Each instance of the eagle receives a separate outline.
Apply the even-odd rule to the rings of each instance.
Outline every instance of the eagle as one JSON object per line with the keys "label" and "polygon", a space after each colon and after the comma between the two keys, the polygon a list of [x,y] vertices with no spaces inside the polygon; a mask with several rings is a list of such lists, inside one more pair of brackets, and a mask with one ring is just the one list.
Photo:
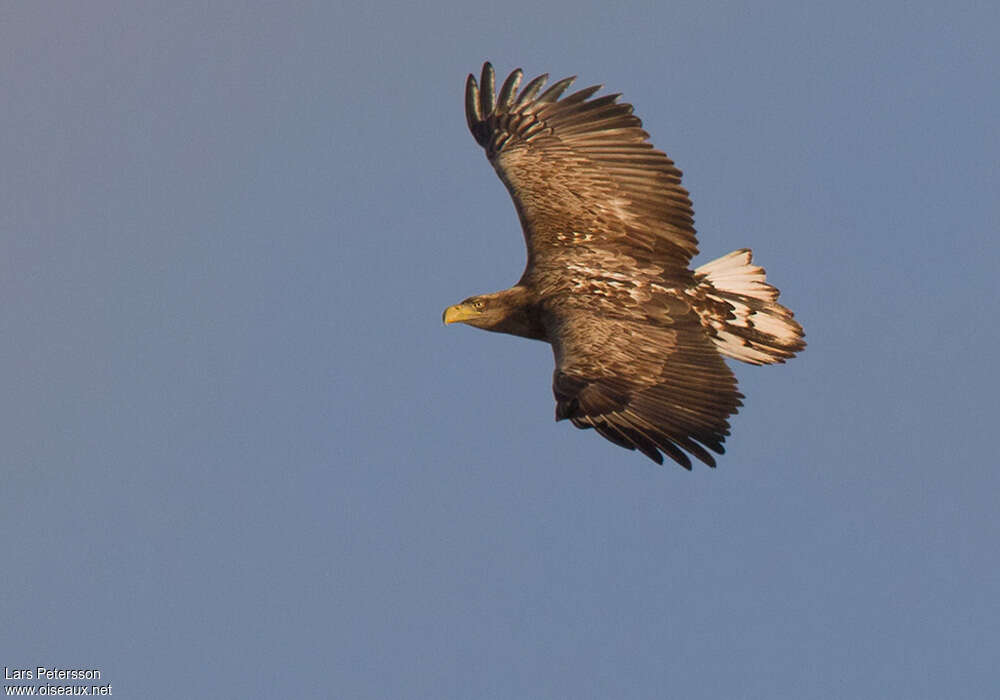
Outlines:
{"label": "eagle", "polygon": [[538,76],[518,92],[524,71],[514,70],[496,92],[493,66],[486,62],[479,81],[470,73],[465,87],[465,110],[470,131],[510,193],[522,227],[527,250],[526,267],[518,282],[507,290],[472,296],[444,310],[443,321],[548,342],[554,352],[555,417],[582,429],[592,429],[608,440],[663,464],[665,455],[690,471],[692,456],[713,468],[730,428],[728,417],[736,413],[744,398],[724,357],[758,365],[784,362],[805,347],[803,330],[791,311],[778,303],[779,290],[767,283],[764,269],[753,263],[751,249],[740,249],[691,270],[691,260],[698,252],[692,205],[673,161],[654,147],[630,104],[619,102],[620,94],[594,97],[603,86],[597,85],[563,96],[576,77],[559,80],[543,91],[549,75]]}

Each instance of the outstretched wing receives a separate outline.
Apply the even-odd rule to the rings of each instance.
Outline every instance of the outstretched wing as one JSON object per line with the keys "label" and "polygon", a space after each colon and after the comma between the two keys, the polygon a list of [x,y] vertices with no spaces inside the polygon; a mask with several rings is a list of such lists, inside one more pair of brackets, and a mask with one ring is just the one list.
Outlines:
{"label": "outstretched wing", "polygon": [[592,428],[612,442],[630,449],[637,449],[661,465],[665,454],[689,470],[692,464],[685,451],[713,468],[716,462],[708,450],[723,454],[723,441],[729,433],[728,416],[736,413],[742,402],[734,376],[706,336],[694,311],[677,298],[658,305],[659,311],[670,318],[670,323],[654,323],[638,316],[604,317],[586,313],[580,306],[582,299],[566,300],[573,305],[556,309],[551,338],[556,360],[553,388],[557,403],[556,420],[568,419],[579,428]]}
{"label": "outstretched wing", "polygon": [[534,79],[515,97],[523,71],[515,70],[496,93],[493,67],[488,63],[484,64],[480,85],[470,73],[466,87],[466,110],[469,127],[510,192],[522,222],[528,250],[529,267],[574,240],[586,240],[590,249],[606,245],[637,260],[656,262],[667,278],[673,273],[684,275],[697,247],[692,211],[687,192],[680,186],[681,173],[664,153],[653,149],[631,105],[617,102],[618,94],[591,99],[601,86],[590,87],[561,98],[575,78],[562,79],[540,94],[547,75]]}

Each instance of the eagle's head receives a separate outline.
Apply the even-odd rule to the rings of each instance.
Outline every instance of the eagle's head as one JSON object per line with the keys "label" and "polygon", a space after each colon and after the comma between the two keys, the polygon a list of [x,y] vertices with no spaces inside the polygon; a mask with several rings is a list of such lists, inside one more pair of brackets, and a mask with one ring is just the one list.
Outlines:
{"label": "eagle's head", "polygon": [[448,307],[443,314],[443,320],[444,324],[463,323],[487,330],[491,330],[505,319],[510,313],[509,305],[500,297],[500,293],[476,295],[464,300],[458,304]]}
{"label": "eagle's head", "polygon": [[444,324],[463,323],[486,330],[505,333],[543,340],[545,334],[540,322],[537,307],[530,300],[530,293],[524,287],[516,286],[512,288],[490,294],[476,295],[468,298],[458,304],[446,308],[443,314]]}

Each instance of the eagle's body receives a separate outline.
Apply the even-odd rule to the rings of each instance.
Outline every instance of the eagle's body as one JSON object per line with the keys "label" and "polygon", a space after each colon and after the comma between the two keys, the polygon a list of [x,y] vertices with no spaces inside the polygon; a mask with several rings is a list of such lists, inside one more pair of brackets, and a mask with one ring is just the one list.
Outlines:
{"label": "eagle's body", "polygon": [[697,252],[691,205],[672,160],[652,147],[630,105],[617,103],[618,94],[592,99],[597,86],[560,98],[573,79],[562,80],[538,95],[547,75],[536,79],[515,97],[522,71],[514,71],[496,95],[492,66],[485,64],[480,86],[470,74],[466,89],[466,109],[470,129],[512,195],[523,229],[528,252],[526,269],[516,286],[501,292],[473,297],[445,311],[445,320],[545,341],[553,346],[556,365],[553,385],[557,420],[568,419],[580,428],[593,428],[617,445],[638,450],[662,464],[662,452],[689,469],[688,452],[713,467],[716,461],[705,447],[721,454],[730,416],[738,410],[742,397],[722,354],[755,364],[782,362],[804,347],[802,330],[789,310],[777,303],[778,290],[766,283],[763,269],[752,265],[750,250],[739,250],[692,271],[689,262]]}

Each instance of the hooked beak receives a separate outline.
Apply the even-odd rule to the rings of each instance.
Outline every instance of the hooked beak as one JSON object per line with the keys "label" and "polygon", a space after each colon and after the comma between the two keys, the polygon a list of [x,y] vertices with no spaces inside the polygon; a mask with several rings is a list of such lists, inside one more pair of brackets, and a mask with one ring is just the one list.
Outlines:
{"label": "hooked beak", "polygon": [[447,325],[458,322],[463,322],[472,318],[478,314],[470,304],[458,304],[446,308],[443,314],[443,323]]}

